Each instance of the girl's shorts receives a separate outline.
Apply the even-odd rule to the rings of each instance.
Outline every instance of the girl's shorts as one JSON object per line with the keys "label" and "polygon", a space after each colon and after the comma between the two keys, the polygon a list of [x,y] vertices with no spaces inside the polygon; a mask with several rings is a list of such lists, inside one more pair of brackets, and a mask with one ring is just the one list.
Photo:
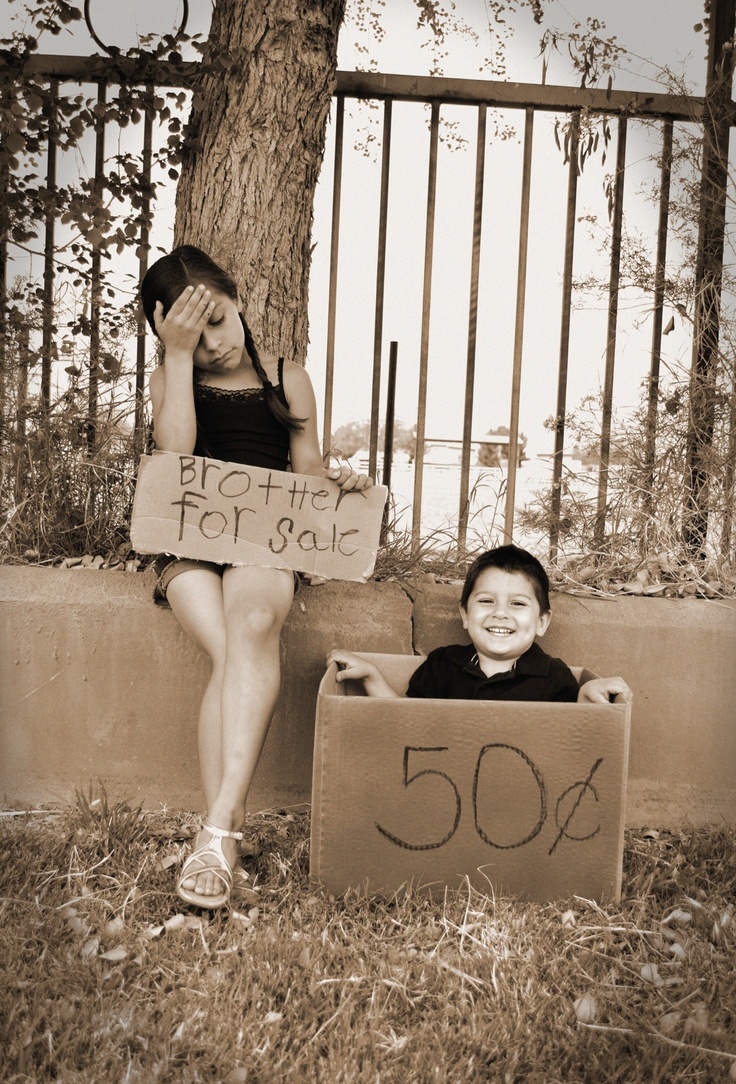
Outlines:
{"label": "girl's shorts", "polygon": [[[206,561],[177,557],[167,554],[162,554],[157,557],[154,563],[156,578],[153,593],[154,603],[169,608],[167,597],[168,586],[174,578],[182,573],[192,570],[204,570],[213,572],[221,577],[229,566]],[[295,594],[301,581],[301,574],[294,571],[294,588]]]}

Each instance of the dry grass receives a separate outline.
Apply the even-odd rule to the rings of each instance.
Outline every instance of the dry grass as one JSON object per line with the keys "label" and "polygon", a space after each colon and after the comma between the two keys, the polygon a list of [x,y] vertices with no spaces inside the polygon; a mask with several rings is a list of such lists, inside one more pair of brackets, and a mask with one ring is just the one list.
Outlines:
{"label": "dry grass", "polygon": [[0,953],[5,971],[0,996],[4,1082],[127,1082],[368,1082],[491,1081],[531,1084],[625,1081],[702,1082],[736,1079],[736,832],[733,828],[693,829],[680,834],[629,832],[622,904],[604,909],[579,897],[544,906],[482,895],[469,888],[438,902],[416,895],[390,900],[324,898],[308,881],[309,815],[265,812],[248,818],[256,853],[245,859],[253,887],[238,898],[236,910],[208,915],[181,911],[174,889],[175,869],[195,826],[190,816],[139,812],[122,803],[111,805],[102,791],[55,815],[3,816],[0,825],[3,898]]}

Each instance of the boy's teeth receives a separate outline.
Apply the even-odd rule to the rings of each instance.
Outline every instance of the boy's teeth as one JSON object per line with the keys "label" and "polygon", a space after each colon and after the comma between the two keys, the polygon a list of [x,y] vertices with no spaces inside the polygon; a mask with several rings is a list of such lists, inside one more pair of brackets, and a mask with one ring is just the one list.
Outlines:
{"label": "boy's teeth", "polygon": [[510,635],[513,630],[505,628],[499,627],[494,627],[488,630],[493,634],[499,634]]}

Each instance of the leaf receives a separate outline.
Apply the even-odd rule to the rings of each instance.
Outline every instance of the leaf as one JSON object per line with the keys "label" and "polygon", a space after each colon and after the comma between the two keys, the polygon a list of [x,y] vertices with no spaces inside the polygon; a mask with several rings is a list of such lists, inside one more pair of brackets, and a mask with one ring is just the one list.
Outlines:
{"label": "leaf", "polygon": [[246,1084],[248,1077],[248,1070],[244,1067],[236,1067],[231,1070],[225,1078],[223,1084]]}
{"label": "leaf", "polygon": [[268,1024],[280,1022],[283,1018],[283,1014],[279,1012],[272,1012],[267,1013],[263,1021]]}
{"label": "leaf", "polygon": [[186,916],[182,913],[177,913],[164,921],[164,927],[168,930],[179,930],[184,928]]}
{"label": "leaf", "polygon": [[100,942],[98,936],[90,939],[82,946],[81,951],[82,956],[86,957],[97,956]]}
{"label": "leaf", "polygon": [[671,912],[662,919],[662,923],[665,924],[672,922],[674,922],[685,924],[692,922],[692,913],[675,907]]}
{"label": "leaf", "polygon": [[165,857],[157,862],[155,867],[157,871],[164,871],[179,863],[179,859],[177,855],[172,854]]}
{"label": "leaf", "polygon": [[574,910],[569,909],[564,912],[561,917],[561,924],[565,927],[574,927],[576,924],[576,918]]}
{"label": "leaf", "polygon": [[659,973],[658,966],[652,963],[647,963],[642,966],[641,971],[641,976],[645,981],[657,986],[661,986],[664,985],[664,981]]}
{"label": "leaf", "polygon": [[682,1013],[678,1011],[673,1011],[663,1015],[659,1021],[659,1029],[666,1035],[671,1035],[682,1018]]}
{"label": "leaf", "polygon": [[577,1020],[582,1023],[591,1023],[595,1022],[597,1015],[597,1005],[595,999],[592,995],[585,995],[576,999],[574,1003],[574,1007]]}
{"label": "leaf", "polygon": [[104,953],[100,954],[100,959],[104,959],[113,962],[119,962],[127,958],[128,954],[128,950],[122,945],[118,945]]}

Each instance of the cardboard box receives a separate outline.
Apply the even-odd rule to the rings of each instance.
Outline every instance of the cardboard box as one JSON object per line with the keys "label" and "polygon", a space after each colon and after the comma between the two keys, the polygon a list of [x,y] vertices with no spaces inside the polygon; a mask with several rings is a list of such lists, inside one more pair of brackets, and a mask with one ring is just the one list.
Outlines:
{"label": "cardboard box", "polygon": [[[620,898],[631,704],[595,705],[368,698],[358,682],[337,683],[334,663],[323,677],[318,693],[313,771],[310,873],[313,881],[336,895],[351,889],[387,896],[411,885],[438,894],[468,879],[480,892],[510,894],[542,902],[579,895],[590,899],[616,901]],[[405,687],[423,657],[363,653],[377,664],[397,690]],[[595,675],[578,668],[573,669],[579,681]]]}
{"label": "cardboard box", "polygon": [[373,572],[387,490],[380,485],[358,492],[345,492],[329,479],[236,464],[203,457],[158,451],[140,460],[131,524],[131,538],[134,549],[141,553],[165,553],[223,564],[287,568],[323,577],[364,582]]}

